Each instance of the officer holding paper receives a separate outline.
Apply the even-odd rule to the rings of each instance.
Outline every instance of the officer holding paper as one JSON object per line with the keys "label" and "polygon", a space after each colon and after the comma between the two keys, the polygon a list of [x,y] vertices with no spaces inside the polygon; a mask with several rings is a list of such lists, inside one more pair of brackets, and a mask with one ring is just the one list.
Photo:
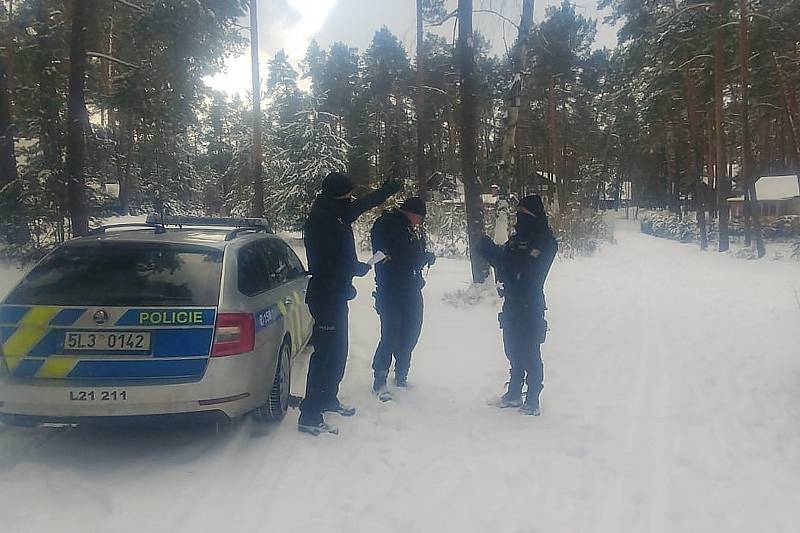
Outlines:
{"label": "officer holding paper", "polygon": [[[371,232],[372,246],[375,253],[374,260],[380,260],[375,267],[377,289],[375,293],[376,306],[381,322],[381,337],[373,361],[374,378],[373,391],[382,401],[391,400],[391,394],[387,388],[387,379],[393,359],[395,364],[395,385],[402,388],[406,387],[411,360],[411,355],[420,335],[423,321],[423,304],[422,289],[425,284],[421,270],[435,262],[435,255],[426,250],[426,240],[421,227],[427,211],[424,201],[418,197],[410,197],[399,208],[386,211],[376,220]],[[381,254],[386,256],[380,261]]]}

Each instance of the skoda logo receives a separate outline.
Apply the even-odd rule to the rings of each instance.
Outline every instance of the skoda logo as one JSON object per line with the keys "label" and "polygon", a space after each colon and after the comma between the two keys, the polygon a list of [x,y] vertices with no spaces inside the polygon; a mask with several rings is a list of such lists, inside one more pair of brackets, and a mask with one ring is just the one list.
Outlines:
{"label": "skoda logo", "polygon": [[104,325],[108,321],[109,317],[108,313],[102,309],[95,312],[93,316],[93,320],[96,324],[100,325]]}

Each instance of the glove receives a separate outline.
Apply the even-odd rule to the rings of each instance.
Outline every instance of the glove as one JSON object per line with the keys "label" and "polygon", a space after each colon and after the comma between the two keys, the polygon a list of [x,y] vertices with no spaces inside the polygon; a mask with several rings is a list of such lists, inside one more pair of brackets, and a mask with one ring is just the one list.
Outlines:
{"label": "glove", "polygon": [[389,196],[393,195],[400,191],[402,187],[402,183],[398,180],[388,179],[379,187],[381,191]]}
{"label": "glove", "polygon": [[436,261],[436,257],[434,253],[430,252],[426,252],[425,257],[426,263],[429,267],[434,265]]}
{"label": "glove", "polygon": [[370,271],[371,267],[366,263],[360,262],[356,262],[354,268],[354,275],[358,277],[362,277],[366,275]]}

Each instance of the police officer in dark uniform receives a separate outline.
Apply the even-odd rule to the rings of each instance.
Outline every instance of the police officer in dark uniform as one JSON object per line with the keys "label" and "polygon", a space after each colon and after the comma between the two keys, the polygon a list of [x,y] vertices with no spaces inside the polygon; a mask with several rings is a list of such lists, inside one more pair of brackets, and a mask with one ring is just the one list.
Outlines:
{"label": "police officer in dark uniform", "polygon": [[[550,229],[542,201],[538,195],[530,195],[520,200],[516,216],[515,232],[504,245],[498,246],[488,237],[484,237],[480,245],[480,252],[496,270],[504,298],[503,310],[500,316],[505,351],[511,366],[508,387],[500,402],[500,407],[520,407],[521,412],[536,416],[540,414],[539,398],[543,385],[543,366],[540,347],[545,338],[547,327],[544,314],[546,308],[543,286],[557,252],[558,244]],[[528,387],[524,405],[522,401],[522,391],[525,381]]]}
{"label": "police officer in dark uniform", "polygon": [[344,416],[353,416],[356,410],[340,403],[338,397],[339,386],[344,375],[348,351],[348,301],[355,297],[356,291],[352,284],[353,276],[365,276],[371,267],[357,259],[355,242],[351,225],[364,212],[380,205],[401,188],[397,181],[387,181],[378,189],[358,200],[352,198],[353,185],[350,179],[342,173],[332,172],[323,180],[321,193],[316,197],[304,229],[304,237],[311,278],[305,298],[315,322],[312,334],[313,353],[310,360],[305,397],[300,407],[298,430],[316,435],[325,432],[337,433],[337,429],[324,423],[323,412],[336,412]]}
{"label": "police officer in dark uniform", "polygon": [[373,251],[385,253],[386,259],[376,265],[376,306],[381,322],[381,336],[373,361],[374,378],[373,391],[384,401],[391,400],[391,395],[386,387],[389,370],[393,359],[395,364],[395,384],[399,387],[406,387],[412,352],[417,343],[421,331],[423,318],[423,304],[422,289],[425,284],[421,270],[435,262],[435,256],[426,250],[426,241],[421,227],[427,210],[424,201],[418,197],[413,197],[406,200],[399,208],[386,211],[376,221],[371,232]]}

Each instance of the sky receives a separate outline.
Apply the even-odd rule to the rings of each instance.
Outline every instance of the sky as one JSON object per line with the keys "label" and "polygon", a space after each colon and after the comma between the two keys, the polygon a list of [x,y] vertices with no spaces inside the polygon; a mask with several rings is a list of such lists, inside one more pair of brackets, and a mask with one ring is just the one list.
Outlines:
{"label": "sky", "polygon": [[[315,38],[324,49],[338,41],[361,50],[368,48],[375,32],[385,25],[398,37],[410,55],[415,51],[415,0],[258,0],[260,45],[259,49],[262,72],[266,72],[266,63],[279,49],[284,49],[296,67],[300,65],[310,41]],[[207,79],[212,88],[230,93],[246,93],[250,88],[250,62],[249,53],[228,59],[226,71]],[[495,14],[475,12],[474,27],[492,43],[492,52],[498,55],[505,53],[506,47],[512,44],[516,34],[516,28]],[[602,23],[604,15],[596,9],[596,0],[574,0],[580,13],[598,20],[597,48],[612,47],[616,44],[616,29]],[[474,0],[474,9],[495,11],[516,22],[520,19],[522,0]],[[541,21],[547,7],[559,4],[562,0],[535,0],[535,21]],[[451,21],[435,31],[452,40],[454,27]],[[448,11],[455,9],[458,0],[447,0]]]}

